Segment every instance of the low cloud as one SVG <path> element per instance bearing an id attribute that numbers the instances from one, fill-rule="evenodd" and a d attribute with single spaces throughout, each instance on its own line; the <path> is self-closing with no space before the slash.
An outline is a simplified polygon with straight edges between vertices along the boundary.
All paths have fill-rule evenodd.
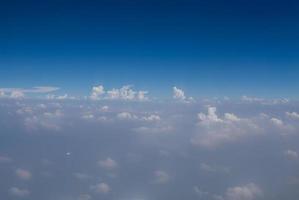
<path id="1" fill-rule="evenodd" d="M 9 193 L 14 196 L 17 197 L 22 198 L 26 197 L 30 195 L 30 191 L 26 189 L 21 189 L 17 187 L 13 187 L 9 189 Z"/>

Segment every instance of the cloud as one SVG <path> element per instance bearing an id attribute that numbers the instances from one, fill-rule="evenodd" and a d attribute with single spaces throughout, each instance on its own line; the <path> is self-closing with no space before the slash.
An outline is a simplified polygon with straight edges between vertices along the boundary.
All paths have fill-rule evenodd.
<path id="1" fill-rule="evenodd" d="M 299 114 L 295 112 L 286 112 L 287 117 L 297 120 L 299 120 Z"/>
<path id="2" fill-rule="evenodd" d="M 26 197 L 30 195 L 30 191 L 26 189 L 22 189 L 15 187 L 13 187 L 9 189 L 9 193 L 14 196 L 21 198 Z"/>
<path id="3" fill-rule="evenodd" d="M 98 86 L 96 86 L 92 87 L 92 91 L 90 97 L 90 99 L 94 100 L 98 100 L 102 98 L 102 95 L 106 94 L 105 93 L 104 86 L 100 85 Z"/>
<path id="4" fill-rule="evenodd" d="M 106 170 L 114 170 L 118 168 L 118 163 L 114 160 L 108 157 L 107 159 L 98 161 L 98 165 L 102 168 Z"/>
<path id="5" fill-rule="evenodd" d="M 183 102 L 189 103 L 194 101 L 195 100 L 191 97 L 188 97 L 188 99 L 185 95 L 185 92 L 181 89 L 176 87 L 175 85 L 173 88 L 173 98 L 178 101 Z"/>
<path id="6" fill-rule="evenodd" d="M 17 169 L 15 173 L 16 173 L 17 177 L 21 179 L 22 180 L 26 180 L 26 181 L 31 179 L 32 177 L 32 175 L 30 171 L 24 169 L 18 168 L 20 169 Z"/>
<path id="7" fill-rule="evenodd" d="M 299 157 L 297 152 L 292 150 L 286 150 L 284 153 L 287 158 L 291 160 L 297 160 Z"/>
<path id="8" fill-rule="evenodd" d="M 80 173 L 74 173 L 74 177 L 78 179 L 79 180 L 86 180 L 91 178 L 88 174 Z"/>
<path id="9" fill-rule="evenodd" d="M 175 99 L 184 101 L 186 98 L 185 94 L 183 90 L 178 88 L 175 86 L 173 88 L 173 98 Z"/>
<path id="10" fill-rule="evenodd" d="M 230 170 L 228 168 L 219 166 L 213 166 L 206 163 L 201 163 L 200 165 L 200 169 L 203 171 L 213 173 L 219 172 L 220 173 L 229 173 Z"/>
<path id="11" fill-rule="evenodd" d="M 233 142 L 246 136 L 260 133 L 259 127 L 255 124 L 253 120 L 249 119 L 242 119 L 231 113 L 225 113 L 223 118 L 219 117 L 216 112 L 217 111 L 216 107 L 209 106 L 207 114 L 203 113 L 199 113 L 198 116 L 199 121 L 197 124 L 198 132 L 191 140 L 191 144 L 198 145 L 203 147 L 212 148 L 216 147 L 225 143 Z"/>
<path id="12" fill-rule="evenodd" d="M 9 157 L 4 155 L 0 155 L 0 164 L 3 163 L 11 163 L 13 161 L 12 158 Z"/>
<path id="13" fill-rule="evenodd" d="M 59 88 L 57 87 L 44 86 L 40 86 L 38 87 L 34 87 L 30 89 L 18 88 L 0 88 L 0 97 L 11 98 L 17 99 L 20 98 L 24 98 L 26 93 L 34 94 L 35 93 L 48 93 L 53 92 L 59 90 Z"/>
<path id="14" fill-rule="evenodd" d="M 95 100 L 116 100 L 135 101 L 147 101 L 149 97 L 145 96 L 148 94 L 148 91 L 136 91 L 132 89 L 132 86 L 128 85 L 123 86 L 120 88 L 119 89 L 115 88 L 105 91 L 104 86 L 100 85 L 99 86 L 95 86 L 93 87 L 90 95 L 90 99 Z"/>
<path id="15" fill-rule="evenodd" d="M 154 182 L 155 183 L 160 184 L 164 184 L 168 182 L 169 182 L 170 178 L 169 174 L 166 172 L 161 170 L 158 170 L 154 171 L 154 177 L 155 175 Z"/>
<path id="16" fill-rule="evenodd" d="M 262 196 L 263 194 L 262 190 L 256 185 L 253 183 L 249 183 L 249 184 L 242 186 L 238 186 L 230 188 L 227 189 L 226 194 L 226 200 L 254 200 Z"/>
<path id="17" fill-rule="evenodd" d="M 69 94 L 60 95 L 48 94 L 47 96 L 46 94 L 46 99 L 53 100 L 74 100 L 77 98 L 75 97 L 67 95 Z"/>
<path id="18" fill-rule="evenodd" d="M 111 190 L 110 186 L 106 183 L 101 183 L 91 186 L 91 190 L 95 192 L 95 193 L 104 194 L 108 194 Z"/>
<path id="19" fill-rule="evenodd" d="M 93 198 L 88 194 L 82 194 L 76 199 L 79 200 L 90 200 Z"/>
<path id="20" fill-rule="evenodd" d="M 121 120 L 132 120 L 137 119 L 139 118 L 135 115 L 128 112 L 122 112 L 117 114 L 117 118 Z"/>

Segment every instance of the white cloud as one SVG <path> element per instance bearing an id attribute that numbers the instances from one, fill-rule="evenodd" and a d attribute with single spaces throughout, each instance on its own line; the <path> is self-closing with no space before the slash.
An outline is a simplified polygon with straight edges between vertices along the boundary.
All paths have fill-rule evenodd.
<path id="1" fill-rule="evenodd" d="M 151 114 L 152 115 L 142 117 L 142 120 L 149 122 L 151 122 L 160 121 L 161 119 L 159 115 Z"/>
<path id="2" fill-rule="evenodd" d="M 187 97 L 185 96 L 185 92 L 181 89 L 176 87 L 175 85 L 173 88 L 173 98 L 178 101 L 180 102 L 189 103 L 194 102 L 194 101 L 193 97 Z"/>
<path id="3" fill-rule="evenodd" d="M 275 118 L 271 118 L 271 122 L 275 125 L 279 127 L 283 127 L 284 124 L 282 120 Z"/>
<path id="4" fill-rule="evenodd" d="M 91 191 L 92 189 L 95 193 L 104 194 L 108 194 L 111 190 L 110 186 L 106 183 L 99 183 L 99 184 L 92 186 L 91 187 Z"/>
<path id="5" fill-rule="evenodd" d="M 107 112 L 109 110 L 109 106 L 105 105 L 106 106 L 102 106 L 100 110 L 103 112 Z"/>
<path id="6" fill-rule="evenodd" d="M 16 173 L 17 177 L 18 177 L 23 180 L 30 180 L 32 177 L 32 175 L 30 171 L 23 169 L 19 169 L 21 168 L 17 169 L 15 173 Z"/>
<path id="7" fill-rule="evenodd" d="M 286 112 L 287 117 L 294 119 L 299 120 L 299 114 L 295 112 Z"/>
<path id="8" fill-rule="evenodd" d="M 15 187 L 13 187 L 9 189 L 9 193 L 14 196 L 21 198 L 26 197 L 29 195 L 30 195 L 30 191 L 26 189 L 22 189 Z"/>
<path id="9" fill-rule="evenodd" d="M 120 88 L 119 89 L 115 88 L 105 91 L 104 87 L 101 85 L 97 86 L 94 86 L 92 89 L 91 96 L 90 94 L 90 99 L 95 100 L 99 100 L 103 99 L 110 100 L 118 100 L 137 101 L 147 101 L 149 97 L 145 96 L 148 94 L 148 91 L 136 91 L 132 89 L 132 86 L 128 85 L 123 86 Z"/>
<path id="10" fill-rule="evenodd" d="M 254 134 L 260 133 L 259 127 L 255 124 L 253 120 L 247 119 L 242 119 L 231 113 L 225 113 L 223 118 L 219 117 L 216 112 L 217 111 L 216 107 L 210 107 L 209 105 L 207 114 L 203 113 L 199 113 L 198 116 L 199 121 L 197 125 L 198 132 L 195 136 L 191 138 L 191 144 L 202 146 L 202 147 L 213 148 L 225 143 L 233 142 L 243 137 L 248 136 Z"/>
<path id="11" fill-rule="evenodd" d="M 299 157 L 297 152 L 292 150 L 286 150 L 284 153 L 287 158 L 291 160 L 297 160 Z"/>
<path id="12" fill-rule="evenodd" d="M 204 191 L 197 186 L 194 186 L 193 189 L 196 194 L 199 198 L 203 198 L 207 196 L 208 194 L 209 196 L 209 193 L 205 191 Z"/>
<path id="13" fill-rule="evenodd" d="M 46 95 L 46 98 L 50 100 L 74 100 L 77 98 L 75 97 L 67 95 L 69 94 L 59 95 L 50 94 Z"/>
<path id="14" fill-rule="evenodd" d="M 97 86 L 92 87 L 92 91 L 90 97 L 92 100 L 96 100 L 101 99 L 103 94 L 105 94 L 105 91 L 103 86 L 101 85 Z"/>
<path id="15" fill-rule="evenodd" d="M 258 186 L 253 183 L 249 183 L 249 184 L 242 186 L 238 186 L 230 188 L 227 189 L 226 195 L 226 199 L 229 200 L 254 200 L 262 196 L 263 192 L 262 191 Z"/>
<path id="16" fill-rule="evenodd" d="M 39 86 L 41 87 L 34 87 L 30 89 L 18 88 L 0 88 L 0 97 L 13 98 L 17 99 L 25 97 L 25 94 L 28 93 L 48 93 L 53 92 L 57 90 L 59 90 L 59 88 L 57 87 L 43 86 Z"/>
<path id="17" fill-rule="evenodd" d="M 185 94 L 183 90 L 178 88 L 175 86 L 173 88 L 173 98 L 178 100 L 182 100 L 182 101 L 186 100 L 186 98 Z"/>
<path id="18" fill-rule="evenodd" d="M 113 159 L 108 157 L 107 159 L 98 161 L 98 165 L 102 168 L 106 170 L 114 170 L 118 168 L 118 163 L 114 160 Z"/>
<path id="19" fill-rule="evenodd" d="M 154 175 L 155 177 L 154 182 L 158 184 L 164 184 L 168 182 L 169 182 L 170 178 L 169 174 L 167 172 L 160 170 L 156 170 L 155 172 L 154 170 Z"/>
<path id="20" fill-rule="evenodd" d="M 122 112 L 117 114 L 117 118 L 123 120 L 130 120 L 137 119 L 139 118 L 135 115 L 128 112 Z"/>
<path id="21" fill-rule="evenodd" d="M 12 91 L 10 95 L 10 99 L 11 98 L 15 99 L 24 98 L 25 96 L 24 92 L 20 91 Z"/>

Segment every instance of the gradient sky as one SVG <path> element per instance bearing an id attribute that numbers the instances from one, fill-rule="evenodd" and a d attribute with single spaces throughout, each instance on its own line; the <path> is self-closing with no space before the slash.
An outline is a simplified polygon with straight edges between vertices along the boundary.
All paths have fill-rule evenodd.
<path id="1" fill-rule="evenodd" d="M 136 1 L 118 1 L 114 0 L 100 1 L 12 1 L 1 2 L 0 11 L 0 87 L 30 87 L 47 85 L 60 87 L 62 93 L 68 93 L 72 95 L 88 95 L 91 87 L 98 84 L 103 84 L 110 88 L 130 84 L 149 91 L 155 96 L 171 96 L 171 87 L 175 85 L 182 88 L 191 95 L 197 97 L 212 97 L 226 96 L 237 97 L 244 95 L 266 97 L 275 97 L 298 98 L 299 76 L 299 38 L 299 5 L 298 1 L 252 0 L 226 1 L 219 0 L 205 1 Z"/>

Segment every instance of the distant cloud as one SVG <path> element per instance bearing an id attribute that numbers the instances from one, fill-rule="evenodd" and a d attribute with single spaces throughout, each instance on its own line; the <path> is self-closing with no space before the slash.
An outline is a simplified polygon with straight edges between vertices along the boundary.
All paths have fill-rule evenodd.
<path id="1" fill-rule="evenodd" d="M 110 90 L 105 91 L 103 84 L 98 86 L 96 86 L 92 87 L 92 90 L 90 95 L 90 99 L 95 100 L 117 100 L 136 101 L 147 101 L 149 97 L 145 96 L 148 94 L 148 91 L 136 91 L 132 89 L 132 86 L 128 85 L 122 86 L 122 87 L 118 89 L 114 88 Z"/>
<path id="2" fill-rule="evenodd" d="M 34 87 L 30 89 L 18 88 L 0 88 L 0 97 L 13 98 L 21 98 L 25 97 L 25 94 L 28 93 L 48 93 L 53 92 L 59 90 L 59 88 L 57 87 L 43 86 L 39 86 L 41 87 Z"/>
<path id="3" fill-rule="evenodd" d="M 254 200 L 262 196 L 263 194 L 262 190 L 256 185 L 253 183 L 249 183 L 249 184 L 241 186 L 238 186 L 227 189 L 226 196 L 226 200 Z"/>
<path id="4" fill-rule="evenodd" d="M 173 99 L 177 100 L 177 101 L 189 103 L 189 102 L 193 102 L 195 100 L 191 97 L 188 97 L 188 99 L 185 95 L 185 92 L 181 89 L 176 87 L 175 85 L 173 88 Z"/>
<path id="5" fill-rule="evenodd" d="M 93 198 L 88 194 L 82 194 L 75 200 L 90 200 Z"/>
<path id="6" fill-rule="evenodd" d="M 294 119 L 299 120 L 299 113 L 295 112 L 286 112 L 287 117 Z"/>
<path id="7" fill-rule="evenodd" d="M 118 168 L 118 163 L 114 160 L 113 159 L 108 157 L 107 159 L 98 161 L 98 165 L 102 168 L 106 170 L 114 170 Z"/>
<path id="8" fill-rule="evenodd" d="M 16 173 L 17 177 L 23 180 L 30 180 L 32 177 L 32 175 L 30 171 L 23 169 L 20 168 L 16 170 Z"/>
<path id="9" fill-rule="evenodd" d="M 173 98 L 175 99 L 184 101 L 186 98 L 185 94 L 183 90 L 178 88 L 175 86 L 173 88 Z"/>
<path id="10" fill-rule="evenodd" d="M 14 196 L 21 198 L 26 197 L 30 195 L 30 191 L 26 189 L 22 189 L 15 187 L 13 187 L 9 189 L 9 193 Z"/>
<path id="11" fill-rule="evenodd" d="M 4 155 L 0 155 L 0 164 L 3 163 L 11 163 L 13 161 L 12 158 L 9 157 Z"/>
<path id="12" fill-rule="evenodd" d="M 95 185 L 94 185 L 90 187 L 92 191 L 96 192 L 94 193 L 104 194 L 108 194 L 111 190 L 110 186 L 106 183 L 100 183 Z"/>
<path id="13" fill-rule="evenodd" d="M 199 121 L 197 125 L 199 134 L 192 138 L 191 141 L 192 144 L 197 145 L 204 147 L 211 148 L 216 147 L 224 143 L 231 142 L 235 141 L 245 136 L 259 133 L 258 126 L 252 120 L 248 119 L 242 119 L 231 113 L 225 113 L 223 118 L 219 117 L 216 112 L 217 111 L 216 107 L 209 106 L 207 114 L 203 113 L 199 113 L 198 116 Z"/>
<path id="14" fill-rule="evenodd" d="M 86 180 L 91 178 L 88 174 L 82 173 L 74 173 L 74 177 L 78 179 L 79 180 Z"/>
<path id="15" fill-rule="evenodd" d="M 297 152 L 292 150 L 286 150 L 284 153 L 287 158 L 291 160 L 298 160 L 299 158 L 299 156 Z"/>
<path id="16" fill-rule="evenodd" d="M 168 182 L 169 182 L 170 178 L 169 174 L 166 172 L 161 170 L 158 170 L 154 171 L 154 177 L 155 175 L 154 181 L 155 183 L 160 184 L 164 184 Z"/>

